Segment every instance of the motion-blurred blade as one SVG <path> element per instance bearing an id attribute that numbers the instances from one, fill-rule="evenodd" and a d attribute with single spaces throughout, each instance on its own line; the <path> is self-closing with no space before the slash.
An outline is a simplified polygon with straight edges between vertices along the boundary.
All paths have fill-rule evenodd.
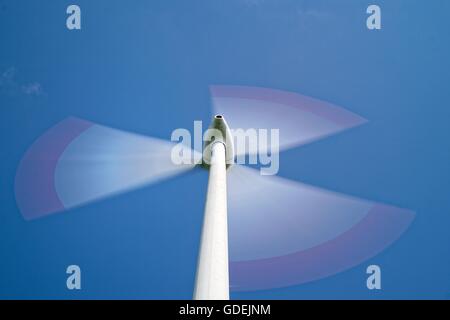
<path id="1" fill-rule="evenodd" d="M 359 125 L 367 121 L 357 115 L 332 104 L 295 93 L 263 88 L 236 86 L 211 86 L 210 90 L 215 113 L 224 115 L 231 129 L 279 129 L 280 150 L 296 147 Z M 237 150 L 236 155 L 247 153 L 256 153 L 256 149 Z M 270 150 L 271 141 L 268 141 L 268 149 Z"/>
<path id="2" fill-rule="evenodd" d="M 171 160 L 171 154 L 173 143 L 158 139 L 113 129 L 76 118 L 68 118 L 50 129 L 37 140 L 26 153 L 19 166 L 16 177 L 15 184 L 16 201 L 25 219 L 32 219 L 68 209 L 96 200 L 161 180 L 183 172 L 194 167 L 194 165 L 174 165 Z M 189 148 L 181 152 L 192 152 Z"/>
<path id="3" fill-rule="evenodd" d="M 377 254 L 398 238 L 408 227 L 414 217 L 413 212 L 407 210 L 363 200 L 274 176 L 261 176 L 258 171 L 237 165 L 229 169 L 228 188 L 230 273 L 231 289 L 238 291 L 244 291 L 264 289 L 300 284 L 332 275 L 352 267 Z"/>

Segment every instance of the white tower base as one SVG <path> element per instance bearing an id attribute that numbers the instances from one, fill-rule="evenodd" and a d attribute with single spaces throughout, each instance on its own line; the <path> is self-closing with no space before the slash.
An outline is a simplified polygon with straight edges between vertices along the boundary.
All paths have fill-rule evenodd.
<path id="1" fill-rule="evenodd" d="M 228 258 L 228 238 L 227 215 L 226 164 L 226 150 L 225 143 L 217 141 L 211 145 L 211 159 L 209 173 L 209 178 L 203 225 L 200 248 L 194 295 L 194 300 L 229 300 L 229 281 Z"/>

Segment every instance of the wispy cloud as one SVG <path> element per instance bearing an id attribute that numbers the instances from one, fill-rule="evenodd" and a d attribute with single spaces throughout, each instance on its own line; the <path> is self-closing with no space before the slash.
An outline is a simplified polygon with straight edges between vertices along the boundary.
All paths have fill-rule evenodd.
<path id="1" fill-rule="evenodd" d="M 23 94 L 29 96 L 38 96 L 44 93 L 42 86 L 39 82 L 29 82 L 21 83 L 17 78 L 17 71 L 15 67 L 10 67 L 0 73 L 0 94 L 17 95 Z"/>
<path id="2" fill-rule="evenodd" d="M 27 84 L 22 86 L 21 88 L 23 93 L 29 95 L 39 95 L 43 94 L 43 92 L 41 84 L 37 82 L 32 82 L 34 83 Z"/>
<path id="3" fill-rule="evenodd" d="M 2 72 L 2 73 L 0 77 L 0 88 L 2 88 L 10 86 L 14 83 L 14 79 L 15 73 L 16 73 L 15 68 L 11 67 Z"/>

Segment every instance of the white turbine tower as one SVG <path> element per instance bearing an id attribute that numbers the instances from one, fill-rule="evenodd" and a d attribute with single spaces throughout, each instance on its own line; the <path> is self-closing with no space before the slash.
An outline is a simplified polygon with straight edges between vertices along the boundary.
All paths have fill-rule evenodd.
<path id="1" fill-rule="evenodd" d="M 227 166 L 233 161 L 234 157 L 233 139 L 231 133 L 225 120 L 221 115 L 216 115 L 211 126 L 215 135 L 210 135 L 205 144 L 203 155 L 204 161 L 209 167 L 209 178 L 206 199 L 202 232 L 195 287 L 194 294 L 194 299 L 199 300 L 229 300 L 229 292 L 228 226 L 227 209 L 227 179 L 226 174 Z"/>

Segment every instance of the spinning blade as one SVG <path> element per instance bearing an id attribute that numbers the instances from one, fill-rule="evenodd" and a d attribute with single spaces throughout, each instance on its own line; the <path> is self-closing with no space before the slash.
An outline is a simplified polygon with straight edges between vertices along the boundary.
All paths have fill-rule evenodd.
<path id="1" fill-rule="evenodd" d="M 280 139 L 280 151 L 308 143 L 332 134 L 363 124 L 366 120 L 355 114 L 329 103 L 298 94 L 282 91 L 262 88 L 238 86 L 211 86 L 210 90 L 215 114 L 223 115 L 232 129 L 279 129 Z M 268 150 L 258 150 L 253 148 L 244 153 L 266 152 Z M 235 155 L 244 154 L 243 150 L 236 150 Z M 267 147 L 270 151 L 270 140 Z"/>
<path id="2" fill-rule="evenodd" d="M 356 265 L 377 254 L 398 238 L 408 227 L 415 215 L 411 211 L 355 198 L 274 176 L 262 176 L 256 170 L 237 165 L 229 170 L 228 191 L 230 270 L 231 288 L 236 291 L 244 291 L 264 289 L 299 284 L 318 279 L 340 272 Z"/>
<path id="3" fill-rule="evenodd" d="M 16 177 L 15 185 L 16 199 L 23 216 L 27 219 L 32 219 L 68 209 L 96 200 L 161 180 L 191 169 L 195 165 L 174 165 L 171 160 L 171 151 L 174 144 L 170 142 L 113 129 L 76 118 L 68 118 L 50 129 L 31 146 L 20 163 Z M 196 152 L 187 148 L 182 152 Z"/>

